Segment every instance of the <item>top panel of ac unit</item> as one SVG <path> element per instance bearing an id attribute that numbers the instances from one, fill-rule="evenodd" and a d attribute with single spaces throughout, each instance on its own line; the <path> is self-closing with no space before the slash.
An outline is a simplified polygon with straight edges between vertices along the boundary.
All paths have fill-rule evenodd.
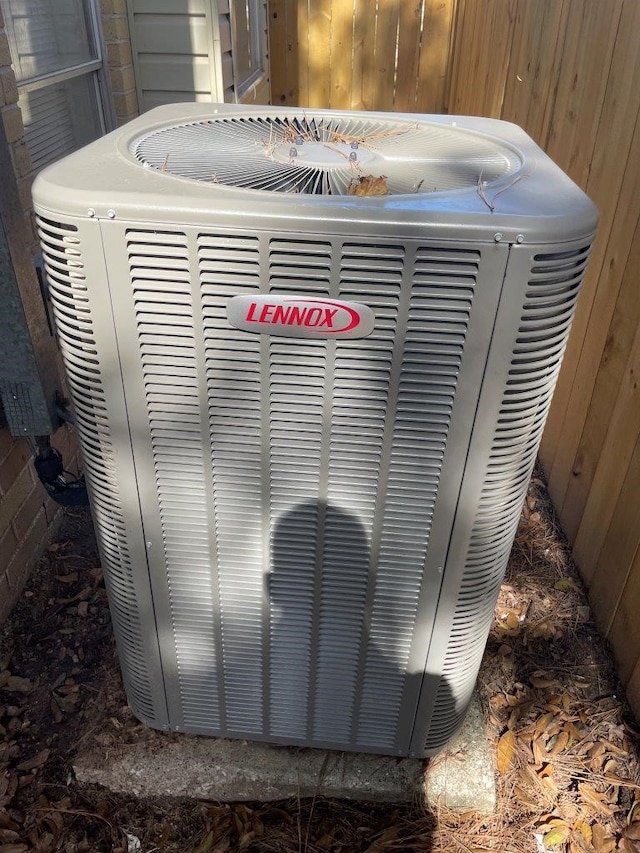
<path id="1" fill-rule="evenodd" d="M 308 219 L 327 221 L 327 230 L 347 231 L 354 222 L 388 229 L 391 222 L 403 226 L 403 234 L 433 226 L 455 231 L 463 224 L 477 230 L 479 239 L 507 228 L 504 238 L 530 242 L 567 240 L 595 228 L 595 211 L 586 197 L 518 126 L 496 120 L 465 117 L 343 112 L 229 105 L 181 104 L 157 108 L 43 171 L 34 189 L 40 206 L 69 215 L 196 224 L 221 215 L 252 215 L 257 228 L 262 217 L 273 227 L 274 219 L 295 220 L 302 231 Z"/>

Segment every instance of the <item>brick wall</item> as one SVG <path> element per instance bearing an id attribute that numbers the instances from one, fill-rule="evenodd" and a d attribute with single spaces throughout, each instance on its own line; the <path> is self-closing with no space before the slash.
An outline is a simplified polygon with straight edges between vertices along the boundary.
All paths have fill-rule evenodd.
<path id="1" fill-rule="evenodd" d="M 139 114 L 135 80 L 126 0 L 100 0 L 102 27 L 106 50 L 106 60 L 108 65 L 110 82 L 113 98 L 113 103 L 117 126 L 120 126 Z"/>
<path id="2" fill-rule="evenodd" d="M 31 450 L 26 440 L 12 437 L 5 427 L 0 432 L 0 624 L 6 618 L 21 592 L 32 569 L 48 543 L 55 534 L 62 515 L 62 508 L 51 500 L 38 480 L 33 466 Z M 78 454 L 76 441 L 72 430 L 65 426 L 57 432 L 51 441 L 63 455 L 65 467 L 74 473 L 78 471 Z"/>

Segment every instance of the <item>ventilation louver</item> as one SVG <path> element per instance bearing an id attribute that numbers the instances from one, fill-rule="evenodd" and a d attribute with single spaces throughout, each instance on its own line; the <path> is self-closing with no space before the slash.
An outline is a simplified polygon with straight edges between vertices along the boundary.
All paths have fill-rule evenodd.
<path id="1" fill-rule="evenodd" d="M 596 223 L 593 205 L 517 127 L 494 120 L 176 104 L 155 110 L 40 173 L 33 191 L 63 355 L 73 396 L 128 699 L 139 717 L 159 729 L 394 755 L 426 755 L 442 747 L 463 717 L 474 684 L 497 595 L 557 376 Z"/>

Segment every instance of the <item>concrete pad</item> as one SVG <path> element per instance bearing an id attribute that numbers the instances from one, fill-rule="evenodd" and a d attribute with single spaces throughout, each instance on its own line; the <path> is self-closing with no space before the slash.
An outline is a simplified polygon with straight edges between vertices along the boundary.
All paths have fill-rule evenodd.
<path id="1" fill-rule="evenodd" d="M 432 808 L 439 804 L 453 811 L 461 812 L 472 811 L 488 814 L 494 810 L 496 803 L 495 772 L 495 753 L 486 736 L 484 716 L 479 698 L 474 694 L 463 725 L 444 751 L 430 760 L 424 776 L 424 800 Z"/>
<path id="2" fill-rule="evenodd" d="M 94 735 L 92 746 L 84 749 L 75 759 L 74 768 L 78 782 L 102 785 L 114 791 L 141 797 L 170 796 L 225 801 L 264 801 L 317 796 L 375 802 L 408 802 L 418 796 L 425 799 L 427 808 L 440 804 L 452 809 L 490 811 L 495 803 L 493 759 L 484 734 L 484 723 L 479 703 L 475 700 L 465 722 L 449 748 L 428 763 L 420 760 L 269 745 L 251 742 L 159 733 L 141 727 L 138 740 L 119 743 L 113 732 Z"/>

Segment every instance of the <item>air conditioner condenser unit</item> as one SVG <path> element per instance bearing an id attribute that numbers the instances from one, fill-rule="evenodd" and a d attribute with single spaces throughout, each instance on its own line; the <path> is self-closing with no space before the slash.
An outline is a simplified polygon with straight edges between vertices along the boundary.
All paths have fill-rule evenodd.
<path id="1" fill-rule="evenodd" d="M 34 185 L 34 199 L 61 347 L 72 393 L 126 691 L 135 713 L 153 727 L 218 736 L 396 755 L 424 756 L 438 750 L 456 730 L 469 701 L 563 354 L 597 219 L 592 203 L 518 127 L 495 120 L 196 104 L 155 109 L 42 172 Z"/>

